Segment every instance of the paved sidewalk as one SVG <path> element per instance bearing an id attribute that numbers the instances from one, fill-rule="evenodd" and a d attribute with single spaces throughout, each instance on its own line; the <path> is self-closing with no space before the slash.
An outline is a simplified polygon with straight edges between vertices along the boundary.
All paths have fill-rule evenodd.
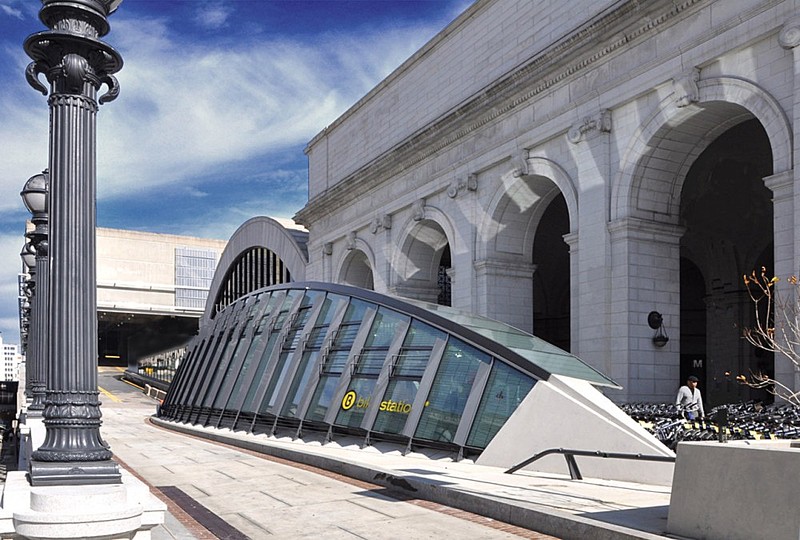
<path id="1" fill-rule="evenodd" d="M 255 451 L 338 472 L 351 477 L 401 490 L 410 496 L 477 513 L 561 538 L 589 539 L 640 539 L 651 540 L 665 538 L 670 491 L 669 487 L 589 479 L 574 482 L 566 475 L 519 472 L 509 476 L 501 469 L 448 460 L 437 460 L 420 457 L 402 456 L 395 452 L 381 452 L 378 446 L 366 450 L 334 443 L 323 445 L 264 436 L 255 436 L 196 426 L 167 423 L 155 418 L 154 422 L 184 433 L 244 447 Z"/>
<path id="2" fill-rule="evenodd" d="M 126 393 L 119 402 L 104 398 L 102 434 L 120 462 L 152 486 L 157 497 L 176 492 L 208 510 L 211 516 L 222 520 L 226 530 L 216 529 L 216 536 L 197 523 L 167 498 L 170 514 L 166 525 L 155 530 L 153 536 L 158 540 L 174 538 L 265 538 L 298 539 L 302 538 L 398 540 L 438 538 L 503 539 L 525 538 L 545 540 L 550 537 L 479 516 L 406 497 L 399 493 L 397 498 L 380 485 L 347 479 L 337 475 L 192 437 L 154 426 L 148 420 L 155 410 L 155 402 Z"/>
<path id="3" fill-rule="evenodd" d="M 268 538 L 294 539 L 323 537 L 327 539 L 408 540 L 435 538 L 503 539 L 524 538 L 539 540 L 556 538 L 604 540 L 633 539 L 655 540 L 665 538 L 670 491 L 667 487 L 587 479 L 574 482 L 566 475 L 519 472 L 509 476 L 496 468 L 417 455 L 403 456 L 378 445 L 365 450 L 341 441 L 324 445 L 180 424 L 169 424 L 153 418 L 156 402 L 119 380 L 118 370 L 101 368 L 99 381 L 103 404 L 103 436 L 110 445 L 116 460 L 150 486 L 153 493 L 168 504 L 166 523 L 153 530 L 154 540 L 226 538 L 231 540 Z"/>
<path id="4" fill-rule="evenodd" d="M 326 538 L 402 539 L 431 538 L 548 538 L 531 530 L 561 538 L 624 539 L 664 539 L 670 493 L 668 487 L 595 480 L 571 481 L 567 475 L 520 472 L 508 476 L 500 469 L 418 456 L 401 456 L 396 452 L 381 452 L 380 446 L 365 450 L 339 443 L 322 445 L 180 424 L 158 427 L 165 422 L 152 418 L 156 402 L 107 375 L 100 380 L 111 390 L 103 400 L 103 437 L 109 442 L 116 458 L 149 484 L 167 490 L 153 490 L 158 496 L 174 487 L 176 493 L 201 506 L 245 538 L 304 538 L 321 535 Z M 172 514 L 163 530 L 156 531 L 157 538 L 215 538 L 166 497 Z"/>

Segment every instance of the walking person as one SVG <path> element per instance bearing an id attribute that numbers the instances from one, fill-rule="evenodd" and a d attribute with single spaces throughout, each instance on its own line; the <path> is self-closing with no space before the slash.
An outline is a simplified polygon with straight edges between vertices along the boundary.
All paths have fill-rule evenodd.
<path id="1" fill-rule="evenodd" d="M 697 387 L 699 380 L 696 376 L 692 375 L 687 378 L 686 385 L 680 387 L 676 400 L 676 404 L 684 413 L 687 419 L 691 421 L 696 419 L 700 419 L 704 417 L 704 410 L 701 392 Z"/>

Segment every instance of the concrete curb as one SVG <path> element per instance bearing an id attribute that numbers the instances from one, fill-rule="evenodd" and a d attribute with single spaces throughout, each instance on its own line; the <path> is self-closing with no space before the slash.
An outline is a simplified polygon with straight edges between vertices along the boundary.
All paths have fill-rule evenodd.
<path id="1" fill-rule="evenodd" d="M 405 493 L 410 496 L 481 515 L 493 519 L 567 540 L 584 540 L 588 538 L 595 540 L 662 540 L 669 537 L 582 517 L 531 503 L 509 501 L 489 494 L 477 494 L 463 491 L 453 485 L 442 485 L 431 479 L 413 474 L 399 474 L 395 471 L 372 466 L 368 467 L 355 462 L 301 451 L 271 444 L 263 439 L 257 440 L 252 436 L 244 437 L 218 429 L 172 422 L 155 417 L 150 417 L 152 423 L 170 430 L 195 436 L 322 469 Z"/>

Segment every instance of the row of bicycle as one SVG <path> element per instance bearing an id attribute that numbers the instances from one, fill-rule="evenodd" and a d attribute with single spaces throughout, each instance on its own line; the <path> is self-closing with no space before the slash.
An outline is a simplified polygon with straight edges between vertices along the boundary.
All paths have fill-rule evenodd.
<path id="1" fill-rule="evenodd" d="M 746 402 L 719 406 L 712 409 L 705 418 L 693 421 L 686 420 L 682 410 L 674 404 L 632 403 L 620 406 L 625 412 L 670 448 L 675 449 L 680 441 L 713 440 L 723 438 L 730 440 L 752 439 L 791 439 L 800 438 L 800 407 L 785 403 L 765 405 L 759 402 Z"/>

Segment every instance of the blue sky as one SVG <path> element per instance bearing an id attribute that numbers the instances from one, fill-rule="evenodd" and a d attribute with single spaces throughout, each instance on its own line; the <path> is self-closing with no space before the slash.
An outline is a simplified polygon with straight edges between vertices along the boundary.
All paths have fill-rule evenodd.
<path id="1" fill-rule="evenodd" d="M 101 106 L 98 116 L 98 226 L 227 239 L 242 222 L 255 215 L 289 218 L 307 201 L 307 162 L 303 150 L 307 142 L 404 61 L 471 4 L 469 0 L 126 0 L 110 18 L 111 32 L 103 39 L 120 51 L 126 64 L 117 76 L 122 90 L 118 100 Z M 29 61 L 21 45 L 27 35 L 46 29 L 38 19 L 39 2 L 32 0 L 0 0 L 0 275 L 0 328 L 5 342 L 18 342 L 17 286 L 24 222 L 29 216 L 18 195 L 26 179 L 47 167 L 48 113 L 46 98 L 28 86 L 23 71 Z"/>

